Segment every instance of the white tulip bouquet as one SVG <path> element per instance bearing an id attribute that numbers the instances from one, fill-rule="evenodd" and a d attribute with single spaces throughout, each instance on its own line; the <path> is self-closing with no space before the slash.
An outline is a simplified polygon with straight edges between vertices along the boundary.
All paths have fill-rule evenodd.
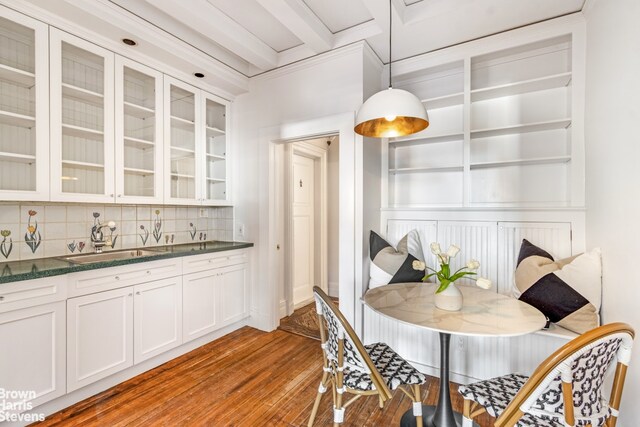
<path id="1" fill-rule="evenodd" d="M 425 271 L 425 276 L 421 279 L 425 283 L 431 276 L 436 276 L 440 284 L 435 293 L 439 293 L 445 290 L 450 284 L 463 277 L 478 274 L 475 272 L 480 266 L 479 261 L 473 259 L 469 260 L 465 266 L 452 273 L 450 266 L 450 260 L 456 257 L 460 251 L 459 247 L 451 244 L 446 253 L 442 251 L 439 243 L 433 242 L 430 246 L 432 253 L 437 256 L 440 264 L 440 270 L 436 270 L 426 266 L 424 262 L 417 260 L 413 262 L 412 266 L 414 270 Z M 490 289 L 492 282 L 488 279 L 479 277 L 476 281 L 476 285 L 484 289 Z M 429 270 L 433 273 L 428 273 Z"/>

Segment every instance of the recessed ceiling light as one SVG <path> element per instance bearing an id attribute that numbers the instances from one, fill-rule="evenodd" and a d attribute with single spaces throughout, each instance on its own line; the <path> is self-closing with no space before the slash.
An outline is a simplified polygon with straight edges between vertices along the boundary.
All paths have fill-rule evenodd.
<path id="1" fill-rule="evenodd" d="M 197 72 L 193 74 L 195 75 L 194 76 L 198 78 L 203 78 L 205 75 L 203 73 Z"/>
<path id="2" fill-rule="evenodd" d="M 129 46 L 136 46 L 137 44 L 137 42 L 131 39 L 127 38 L 123 38 L 122 41 L 125 44 Z"/>

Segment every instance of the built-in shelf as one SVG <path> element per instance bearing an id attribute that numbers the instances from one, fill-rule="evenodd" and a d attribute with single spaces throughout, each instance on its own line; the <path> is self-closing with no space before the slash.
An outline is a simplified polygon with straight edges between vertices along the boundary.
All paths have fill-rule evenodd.
<path id="1" fill-rule="evenodd" d="M 421 167 L 405 168 L 389 169 L 389 173 L 392 174 L 415 173 L 432 172 L 462 172 L 464 168 L 463 166 L 438 166 L 436 167 Z"/>
<path id="2" fill-rule="evenodd" d="M 31 128 L 35 126 L 35 117 L 11 112 L 5 111 L 0 110 L 0 123 L 27 128 Z"/>
<path id="3" fill-rule="evenodd" d="M 102 140 L 104 136 L 104 132 L 93 129 L 78 126 L 63 124 L 62 125 L 63 134 L 70 136 L 72 136 L 91 139 Z"/>
<path id="4" fill-rule="evenodd" d="M 570 84 L 572 76 L 572 72 L 568 72 L 512 83 L 490 87 L 477 89 L 471 91 L 471 100 L 472 102 L 501 97 L 521 94 L 530 92 L 539 91 L 556 88 L 565 87 Z"/>
<path id="5" fill-rule="evenodd" d="M 33 87 L 35 84 L 35 74 L 30 72 L 29 72 L 2 64 L 0 64 L 0 79 L 3 80 L 10 81 L 18 85 L 29 88 Z"/>
<path id="6" fill-rule="evenodd" d="M 147 119 L 155 116 L 155 110 L 129 102 L 124 102 L 124 113 L 127 115 L 143 119 Z"/>
<path id="7" fill-rule="evenodd" d="M 207 177 L 207 181 L 212 182 L 218 182 L 223 183 L 221 182 L 226 182 L 226 179 L 211 178 Z"/>
<path id="8" fill-rule="evenodd" d="M 66 160 L 62 160 L 62 162 L 63 166 L 72 167 L 78 169 L 98 170 L 102 170 L 104 169 L 104 165 L 100 164 L 85 162 Z"/>
<path id="9" fill-rule="evenodd" d="M 456 105 L 462 105 L 464 101 L 464 95 L 463 91 L 458 93 L 420 100 L 425 106 L 427 110 L 448 107 Z"/>
<path id="10" fill-rule="evenodd" d="M 27 163 L 27 164 L 35 162 L 36 158 L 34 155 L 29 155 L 13 153 L 4 152 L 0 152 L 0 160 L 6 160 L 17 163 Z"/>
<path id="11" fill-rule="evenodd" d="M 411 145 L 418 145 L 425 144 L 446 142 L 459 141 L 463 140 L 465 134 L 461 133 L 453 133 L 449 134 L 444 134 L 428 136 L 423 135 L 419 136 L 408 137 L 406 138 L 389 140 L 389 144 L 391 148 L 398 147 L 403 147 Z"/>
<path id="12" fill-rule="evenodd" d="M 155 142 L 149 141 L 142 139 L 130 137 L 124 137 L 125 146 L 127 146 L 140 149 L 145 149 L 152 148 L 155 146 Z"/>
<path id="13" fill-rule="evenodd" d="M 171 125 L 177 127 L 188 130 L 194 131 L 195 127 L 195 123 L 192 121 L 179 117 L 175 116 L 171 116 Z"/>
<path id="14" fill-rule="evenodd" d="M 534 165 L 561 163 L 566 163 L 571 161 L 571 156 L 557 156 L 553 157 L 549 157 L 525 159 L 519 159 L 488 162 L 477 162 L 469 164 L 471 169 L 475 169 L 490 168 L 511 166 Z"/>
<path id="15" fill-rule="evenodd" d="M 182 174 L 175 173 L 171 173 L 172 180 L 173 179 L 183 178 L 186 179 L 195 179 L 195 177 L 194 175 Z"/>
<path id="16" fill-rule="evenodd" d="M 183 153 L 194 155 L 195 153 L 195 151 L 191 149 L 182 148 L 180 147 L 172 146 L 171 149 L 172 150 Z"/>
<path id="17" fill-rule="evenodd" d="M 471 132 L 471 138 L 483 138 L 503 135 L 523 133 L 536 132 L 568 128 L 571 124 L 571 119 L 567 119 L 553 120 L 549 121 L 501 127 L 473 130 Z"/>
<path id="18" fill-rule="evenodd" d="M 104 102 L 104 98 L 103 94 L 88 90 L 80 87 L 65 83 L 62 83 L 62 92 L 63 96 L 68 97 L 74 98 L 93 105 L 102 106 Z"/>
<path id="19" fill-rule="evenodd" d="M 214 161 L 221 161 L 226 160 L 226 157 L 224 156 L 212 154 L 207 153 L 209 154 L 205 155 L 207 156 L 207 158 L 211 159 Z"/>
<path id="20" fill-rule="evenodd" d="M 125 173 L 127 174 L 140 175 L 145 176 L 154 174 L 154 170 L 148 170 L 144 169 L 132 168 L 124 167 L 126 168 L 123 168 Z"/>
<path id="21" fill-rule="evenodd" d="M 206 129 L 207 137 L 214 137 L 218 136 L 225 135 L 225 131 L 221 129 L 214 127 L 207 126 Z"/>

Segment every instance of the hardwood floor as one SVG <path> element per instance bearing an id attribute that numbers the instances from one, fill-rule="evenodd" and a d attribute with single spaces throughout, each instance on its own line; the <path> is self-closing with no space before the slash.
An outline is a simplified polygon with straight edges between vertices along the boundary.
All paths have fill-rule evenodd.
<path id="1" fill-rule="evenodd" d="M 246 327 L 217 340 L 48 417 L 40 426 L 275 426 L 306 426 L 321 375 L 321 350 L 318 341 L 278 330 L 268 333 Z M 346 410 L 344 426 L 396 426 L 404 412 L 410 408 L 411 402 L 403 393 L 397 392 L 394 397 L 381 411 L 378 407 L 376 398 L 361 398 Z M 328 392 L 322 401 L 315 425 L 326 426 L 332 424 L 331 396 Z M 423 390 L 426 404 L 434 404 L 437 397 L 438 379 L 430 378 Z M 462 403 L 458 393 L 453 391 L 454 408 L 460 410 Z M 489 417 L 480 421 L 482 427 L 491 425 Z"/>

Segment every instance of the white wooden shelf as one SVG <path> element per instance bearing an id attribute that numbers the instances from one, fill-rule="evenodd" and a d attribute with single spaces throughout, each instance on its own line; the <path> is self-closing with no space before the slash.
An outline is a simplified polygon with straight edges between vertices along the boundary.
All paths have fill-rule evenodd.
<path id="1" fill-rule="evenodd" d="M 567 119 L 554 120 L 541 122 L 501 127 L 483 129 L 473 130 L 471 132 L 471 138 L 473 139 L 512 134 L 535 132 L 568 128 L 571 124 L 571 119 L 567 118 Z"/>
<path id="2" fill-rule="evenodd" d="M 174 116 L 171 116 L 171 125 L 180 128 L 193 131 L 195 128 L 195 123 L 192 121 L 182 118 Z"/>
<path id="3" fill-rule="evenodd" d="M 124 114 L 142 119 L 146 119 L 150 118 L 155 117 L 155 110 L 129 102 L 124 102 Z"/>
<path id="4" fill-rule="evenodd" d="M 566 163 L 571 161 L 571 156 L 557 156 L 553 157 L 548 157 L 525 159 L 519 159 L 500 161 L 470 163 L 470 169 L 478 169 L 499 167 L 516 166 L 536 165 L 560 163 Z"/>
<path id="5" fill-rule="evenodd" d="M 221 183 L 226 182 L 226 179 L 211 178 L 207 177 L 207 181 L 217 183 Z"/>
<path id="6" fill-rule="evenodd" d="M 62 130 L 65 135 L 98 140 L 103 140 L 104 132 L 93 129 L 77 126 L 65 124 L 62 124 Z"/>
<path id="7" fill-rule="evenodd" d="M 104 102 L 104 95 L 99 93 L 69 84 L 63 82 L 62 87 L 62 92 L 63 96 L 68 97 L 74 98 L 88 103 L 99 106 L 103 106 Z"/>
<path id="8" fill-rule="evenodd" d="M 123 169 L 126 174 L 140 175 L 145 176 L 154 174 L 154 170 L 148 170 L 144 169 L 132 168 L 125 167 Z"/>
<path id="9" fill-rule="evenodd" d="M 104 165 L 100 164 L 85 162 L 66 160 L 62 160 L 63 167 L 64 166 L 72 167 L 77 169 L 98 170 L 102 170 L 104 169 Z"/>
<path id="10" fill-rule="evenodd" d="M 0 160 L 6 160 L 17 163 L 31 163 L 35 162 L 36 158 L 34 155 L 29 155 L 13 153 L 4 152 L 0 152 Z"/>
<path id="11" fill-rule="evenodd" d="M 207 158 L 211 159 L 214 161 L 222 161 L 226 160 L 226 156 L 224 156 L 212 154 L 207 153 Z"/>
<path id="12" fill-rule="evenodd" d="M 461 131 L 460 133 L 456 133 L 444 134 L 428 136 L 420 135 L 422 136 L 415 136 L 406 138 L 389 140 L 389 146 L 392 148 L 396 148 L 408 146 L 435 143 L 458 141 L 464 140 L 464 135 Z"/>
<path id="13" fill-rule="evenodd" d="M 175 173 L 171 173 L 172 180 L 173 179 L 177 179 L 181 178 L 188 179 L 195 179 L 195 177 L 194 175 L 182 174 Z"/>
<path id="14" fill-rule="evenodd" d="M 194 150 L 178 147 L 172 146 L 171 149 L 179 153 L 184 153 L 182 154 L 186 156 L 184 157 L 193 157 L 194 154 L 195 156 L 195 152 Z"/>
<path id="15" fill-rule="evenodd" d="M 390 174 L 416 173 L 433 172 L 462 172 L 465 168 L 461 165 L 454 166 L 448 166 L 426 167 L 400 168 L 394 169 L 389 169 Z"/>
<path id="16" fill-rule="evenodd" d="M 454 93 L 455 94 L 446 95 L 438 97 L 424 99 L 420 101 L 425 105 L 427 110 L 434 109 L 443 108 L 452 106 L 457 105 L 462 105 L 464 101 L 464 92 Z"/>
<path id="17" fill-rule="evenodd" d="M 570 84 L 572 76 L 572 72 L 568 72 L 512 83 L 490 87 L 477 89 L 471 91 L 471 102 L 521 94 L 530 92 L 539 91 L 556 88 L 565 87 Z"/>
<path id="18" fill-rule="evenodd" d="M 131 147 L 141 149 L 146 149 L 155 147 L 155 143 L 153 141 L 149 141 L 142 139 L 130 137 L 124 137 L 124 139 L 125 145 Z"/>
<path id="19" fill-rule="evenodd" d="M 214 127 L 210 127 L 208 126 L 206 127 L 207 137 L 214 137 L 218 136 L 225 135 L 225 131 L 221 129 Z"/>
<path id="20" fill-rule="evenodd" d="M 11 112 L 5 111 L 0 110 L 0 123 L 12 125 L 27 128 L 31 128 L 35 126 L 35 117 Z"/>
<path id="21" fill-rule="evenodd" d="M 18 85 L 29 88 L 33 87 L 35 84 L 35 74 L 30 72 L 29 72 L 2 64 L 0 64 L 0 79 L 10 81 Z"/>

